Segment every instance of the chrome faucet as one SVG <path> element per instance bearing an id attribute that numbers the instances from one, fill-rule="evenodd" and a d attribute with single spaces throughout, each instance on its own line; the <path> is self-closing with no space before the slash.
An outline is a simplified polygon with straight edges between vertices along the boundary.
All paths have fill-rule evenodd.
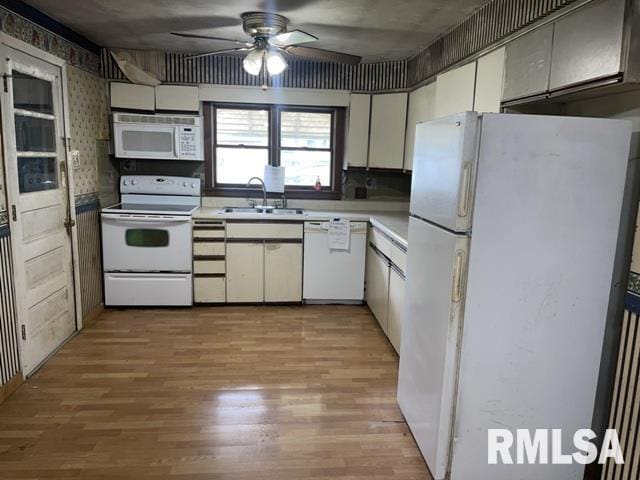
<path id="1" fill-rule="evenodd" d="M 266 207 L 267 205 L 267 196 L 266 187 L 264 181 L 259 177 L 251 177 L 247 183 L 247 187 L 251 186 L 252 182 L 256 180 L 261 184 L 263 192 L 263 206 Z"/>

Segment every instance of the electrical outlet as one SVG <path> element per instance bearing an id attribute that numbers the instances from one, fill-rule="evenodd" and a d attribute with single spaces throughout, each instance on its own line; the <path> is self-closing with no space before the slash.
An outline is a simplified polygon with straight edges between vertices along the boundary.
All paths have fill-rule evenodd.
<path id="1" fill-rule="evenodd" d="M 80 152 L 77 150 L 73 150 L 70 152 L 71 154 L 72 169 L 77 170 L 80 168 Z"/>

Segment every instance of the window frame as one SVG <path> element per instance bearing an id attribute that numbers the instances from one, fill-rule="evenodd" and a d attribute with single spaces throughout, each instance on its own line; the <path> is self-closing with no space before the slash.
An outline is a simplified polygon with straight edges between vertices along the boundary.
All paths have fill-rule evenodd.
<path id="1" fill-rule="evenodd" d="M 340 199 L 342 188 L 342 173 L 346 116 L 345 108 L 271 104 L 211 102 L 204 102 L 203 107 L 204 118 L 205 156 L 205 180 L 204 194 L 208 196 L 222 196 L 245 197 L 261 195 L 262 191 L 257 193 L 256 186 L 248 187 L 244 184 L 221 184 L 217 183 L 216 158 L 217 147 L 229 148 L 229 145 L 218 145 L 217 140 L 216 117 L 217 109 L 267 110 L 269 119 L 268 134 L 269 141 L 267 147 L 247 146 L 235 148 L 268 148 L 268 165 L 280 166 L 280 150 L 319 151 L 331 151 L 331 157 L 330 186 L 322 186 L 321 191 L 316 191 L 313 186 L 285 186 L 285 194 L 287 198 L 298 199 Z M 300 147 L 282 147 L 280 139 L 280 118 L 281 112 L 320 113 L 331 113 L 331 148 L 327 149 Z M 269 193 L 268 198 L 280 198 L 282 194 L 274 193 Z"/>

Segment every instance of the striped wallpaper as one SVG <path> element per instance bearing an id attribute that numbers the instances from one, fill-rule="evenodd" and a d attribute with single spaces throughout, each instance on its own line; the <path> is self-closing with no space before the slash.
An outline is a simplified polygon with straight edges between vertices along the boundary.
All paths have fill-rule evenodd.
<path id="1" fill-rule="evenodd" d="M 82 318 L 84 319 L 98 311 L 103 307 L 103 286 L 100 229 L 100 218 L 99 214 L 100 206 L 96 200 L 92 202 L 76 206 L 78 237 L 78 248 L 81 292 Z"/>
<path id="2" fill-rule="evenodd" d="M 407 62 L 403 60 L 355 65 L 346 65 L 293 59 L 289 61 L 289 68 L 279 76 L 268 79 L 269 86 L 297 88 L 330 89 L 356 91 L 383 91 L 407 88 Z M 247 74 L 242 67 L 243 56 L 217 56 L 200 58 L 195 61 L 185 61 L 186 54 L 140 51 L 127 51 L 132 61 L 166 83 L 191 84 L 208 84 L 258 86 L 262 85 L 262 78 Z M 124 80 L 124 77 L 107 49 L 102 50 L 102 68 L 104 78 L 112 80 Z"/>
<path id="3" fill-rule="evenodd" d="M 16 315 L 15 294 L 13 286 L 13 275 L 10 236 L 8 226 L 0 226 L 0 386 L 4 385 L 14 378 L 20 371 L 20 367 Z"/>
<path id="4" fill-rule="evenodd" d="M 640 476 L 640 330 L 640 297 L 630 292 L 627 297 L 627 309 L 624 314 L 621 339 L 616 372 L 613 400 L 609 423 L 609 428 L 614 428 L 618 433 L 625 461 L 625 465 L 617 465 L 611 461 L 604 466 L 601 480 L 637 480 Z"/>

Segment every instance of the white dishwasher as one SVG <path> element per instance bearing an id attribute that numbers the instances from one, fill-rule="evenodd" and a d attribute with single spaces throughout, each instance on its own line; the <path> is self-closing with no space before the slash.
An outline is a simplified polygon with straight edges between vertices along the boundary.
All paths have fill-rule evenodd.
<path id="1" fill-rule="evenodd" d="M 367 222 L 350 222 L 350 241 L 348 250 L 334 250 L 329 248 L 329 222 L 318 222 L 308 221 L 304 225 L 303 299 L 308 302 L 327 303 L 346 303 L 361 302 L 364 296 L 365 258 L 366 252 Z"/>

